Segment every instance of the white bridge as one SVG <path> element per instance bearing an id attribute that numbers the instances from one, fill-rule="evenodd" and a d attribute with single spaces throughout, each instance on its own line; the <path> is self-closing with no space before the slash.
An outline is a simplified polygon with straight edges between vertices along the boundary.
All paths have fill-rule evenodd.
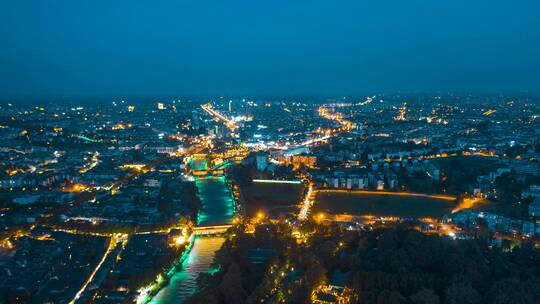
<path id="1" fill-rule="evenodd" d="M 193 230 L 195 235 L 213 235 L 222 234 L 228 230 L 226 229 L 231 228 L 232 224 L 223 224 L 223 225 L 203 226 L 199 226 L 194 228 Z"/>

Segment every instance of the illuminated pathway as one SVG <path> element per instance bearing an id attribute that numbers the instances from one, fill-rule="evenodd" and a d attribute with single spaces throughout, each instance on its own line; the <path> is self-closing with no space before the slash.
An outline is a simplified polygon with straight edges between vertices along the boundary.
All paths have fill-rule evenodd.
<path id="1" fill-rule="evenodd" d="M 316 192 L 325 193 L 345 193 L 364 194 L 368 194 L 396 196 L 424 197 L 427 198 L 440 199 L 442 200 L 453 201 L 457 198 L 454 196 L 442 194 L 428 194 L 408 192 L 399 192 L 383 191 L 361 190 L 357 190 L 335 189 L 321 189 Z"/>
<path id="2" fill-rule="evenodd" d="M 482 201 L 482 199 L 473 197 L 474 198 L 464 198 L 457 207 L 452 210 L 452 213 L 455 213 L 462 210 L 471 208 L 476 204 Z"/>
<path id="3" fill-rule="evenodd" d="M 304 199 L 301 203 L 298 219 L 302 221 L 306 220 L 310 210 L 313 205 L 314 201 L 314 196 L 316 195 L 316 191 L 313 190 L 313 186 L 314 185 L 310 184 L 308 190 Z"/>

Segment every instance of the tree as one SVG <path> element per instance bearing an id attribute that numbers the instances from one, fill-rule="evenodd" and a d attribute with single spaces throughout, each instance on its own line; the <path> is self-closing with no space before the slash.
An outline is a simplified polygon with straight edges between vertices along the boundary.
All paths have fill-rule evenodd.
<path id="1" fill-rule="evenodd" d="M 481 302 L 481 296 L 471 285 L 468 281 L 462 281 L 452 283 L 446 290 L 445 294 L 446 296 L 446 303 L 451 304 L 475 304 Z"/>
<path id="2" fill-rule="evenodd" d="M 406 303 L 406 299 L 402 295 L 402 294 L 397 291 L 391 291 L 386 289 L 380 293 L 377 299 L 377 304 L 395 304 Z"/>
<path id="3" fill-rule="evenodd" d="M 415 304 L 439 304 L 439 296 L 435 294 L 433 290 L 431 289 L 423 288 L 416 293 L 410 296 L 411 301 Z"/>
<path id="4" fill-rule="evenodd" d="M 487 297 L 488 303 L 499 304 L 528 304 L 539 303 L 537 301 L 540 297 L 540 282 L 539 280 L 524 282 L 514 278 L 510 279 L 504 279 L 495 283 L 489 291 Z"/>
<path id="5" fill-rule="evenodd" d="M 243 303 L 246 296 L 246 293 L 242 286 L 242 274 L 239 267 L 237 263 L 232 263 L 229 267 L 221 283 L 218 287 L 219 292 L 224 303 L 236 303 L 240 304 Z"/>
<path id="6" fill-rule="evenodd" d="M 283 222 L 277 224 L 268 222 L 258 226 L 255 233 L 248 233 L 238 227 L 232 229 L 221 249 L 215 255 L 214 263 L 219 264 L 221 270 L 200 282 L 199 291 L 194 297 L 200 301 L 190 303 L 309 303 L 312 291 L 328 284 L 329 275 L 338 269 L 349 274 L 343 284 L 357 302 L 369 304 L 380 303 L 436 304 L 441 303 L 458 304 L 494 303 L 499 304 L 516 303 L 521 304 L 540 303 L 540 252 L 531 244 L 515 247 L 511 253 L 489 248 L 485 243 L 474 240 L 452 240 L 434 235 L 427 235 L 402 225 L 392 228 L 376 228 L 372 230 L 348 231 L 339 226 L 327 225 L 305 224 L 303 228 L 310 236 L 306 242 L 297 242 L 291 235 L 291 229 Z M 271 249 L 272 255 L 266 263 L 253 263 L 250 259 L 252 251 L 258 248 Z"/>
<path id="7" fill-rule="evenodd" d="M 521 192 L 521 185 L 513 175 L 507 173 L 503 174 L 495 180 L 495 185 L 498 196 L 498 200 L 504 203 L 509 204 L 518 202 L 520 200 Z"/>

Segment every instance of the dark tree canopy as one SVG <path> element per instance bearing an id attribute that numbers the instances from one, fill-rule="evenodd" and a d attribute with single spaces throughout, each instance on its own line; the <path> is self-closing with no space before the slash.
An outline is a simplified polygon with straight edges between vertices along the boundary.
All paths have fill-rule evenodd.
<path id="1" fill-rule="evenodd" d="M 313 289 L 331 283 L 331 276 L 337 270 L 347 273 L 345 285 L 351 296 L 347 297 L 350 303 L 408 303 L 412 304 L 465 303 L 540 303 L 540 253 L 529 244 L 514 248 L 511 253 L 490 248 L 475 240 L 453 240 L 434 235 L 427 235 L 404 227 L 377 229 L 370 231 L 345 231 L 335 226 L 309 226 L 313 231 L 306 243 L 297 243 L 291 236 L 289 226 L 281 224 L 259 226 L 254 234 L 244 233 L 242 228 L 236 228 L 218 253 L 215 262 L 221 266 L 219 272 L 201 277 L 199 292 L 187 303 L 303 303 L 309 303 Z M 262 249 L 275 253 L 264 265 L 251 262 L 252 251 Z"/>

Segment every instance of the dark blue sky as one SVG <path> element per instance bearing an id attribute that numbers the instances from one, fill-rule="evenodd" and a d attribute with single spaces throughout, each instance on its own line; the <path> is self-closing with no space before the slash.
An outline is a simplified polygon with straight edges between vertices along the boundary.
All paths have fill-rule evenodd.
<path id="1" fill-rule="evenodd" d="M 0 2 L 0 98 L 70 95 L 75 96 L 241 95 L 363 94 L 384 91 L 424 91 L 447 90 L 482 92 L 520 91 L 525 90 L 538 92 L 540 88 L 540 0 L 430 0 L 328 1 L 310 0 L 224 1 L 194 0 L 160 1 L 8 0 Z"/>

